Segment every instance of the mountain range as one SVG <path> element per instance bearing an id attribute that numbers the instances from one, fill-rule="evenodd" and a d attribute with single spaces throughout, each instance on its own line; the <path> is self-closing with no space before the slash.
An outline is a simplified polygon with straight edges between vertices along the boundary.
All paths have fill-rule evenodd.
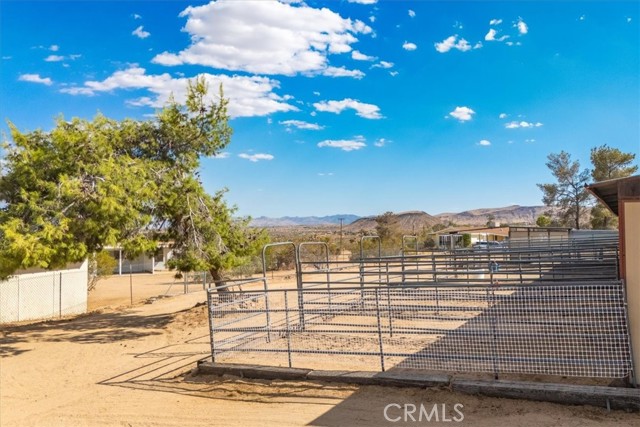
<path id="1" fill-rule="evenodd" d="M 514 205 L 506 207 L 474 209 L 457 213 L 443 213 L 432 215 L 422 211 L 412 211 L 396 213 L 394 221 L 399 228 L 406 230 L 418 230 L 424 227 L 431 227 L 436 224 L 441 223 L 447 224 L 451 222 L 460 225 L 469 225 L 474 226 L 485 225 L 491 217 L 496 222 L 504 224 L 535 225 L 536 218 L 549 209 L 544 206 L 525 206 Z M 339 214 L 341 215 L 298 217 L 283 217 L 279 218 L 259 217 L 252 220 L 251 225 L 257 227 L 279 227 L 331 225 L 339 225 L 342 217 L 345 230 L 350 231 L 368 230 L 376 227 L 375 216 L 363 217 L 350 214 Z"/>

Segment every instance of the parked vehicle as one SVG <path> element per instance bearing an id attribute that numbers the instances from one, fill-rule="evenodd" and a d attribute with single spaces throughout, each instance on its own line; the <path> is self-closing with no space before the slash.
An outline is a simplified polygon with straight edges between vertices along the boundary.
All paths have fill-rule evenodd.
<path id="1" fill-rule="evenodd" d="M 475 243 L 474 243 L 472 247 L 475 250 L 498 250 L 503 248 L 503 244 L 497 241 L 479 241 Z"/>

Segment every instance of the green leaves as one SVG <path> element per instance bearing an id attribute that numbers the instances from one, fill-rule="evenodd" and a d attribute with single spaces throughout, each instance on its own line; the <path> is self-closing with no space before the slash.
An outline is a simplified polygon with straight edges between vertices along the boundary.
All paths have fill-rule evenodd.
<path id="1" fill-rule="evenodd" d="M 22 133 L 10 122 L 11 141 L 5 142 L 6 160 L 0 180 L 0 279 L 10 275 L 17 269 L 35 266 L 53 268 L 84 259 L 88 254 L 102 250 L 106 246 L 121 245 L 129 258 L 156 250 L 158 239 L 173 239 L 177 256 L 174 264 L 181 269 L 225 269 L 237 266 L 266 239 L 261 233 L 247 230 L 246 222 L 233 220 L 234 209 L 226 206 L 222 193 L 207 195 L 196 176 L 200 157 L 217 154 L 229 144 L 232 131 L 228 125 L 227 102 L 220 87 L 219 102 L 207 103 L 207 84 L 202 78 L 190 82 L 186 104 L 179 105 L 172 101 L 150 121 L 112 120 L 99 114 L 92 120 L 58 118 L 55 128 L 49 132 L 37 131 Z"/>

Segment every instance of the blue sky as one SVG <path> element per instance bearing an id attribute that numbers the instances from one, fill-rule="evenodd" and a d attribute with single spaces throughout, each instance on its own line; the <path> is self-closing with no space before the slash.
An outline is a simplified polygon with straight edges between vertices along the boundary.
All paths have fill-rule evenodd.
<path id="1" fill-rule="evenodd" d="M 590 148 L 605 144 L 640 155 L 640 2 L 613 2 L 497 2 L 356 0 L 320 1 L 219 0 L 215 2 L 177 1 L 1 1 L 0 6 L 0 116 L 15 123 L 20 130 L 51 129 L 56 116 L 93 118 L 97 111 L 116 119 L 130 117 L 145 120 L 173 93 L 180 100 L 187 79 L 203 73 L 214 88 L 221 81 L 230 100 L 234 140 L 221 156 L 202 160 L 202 180 L 209 191 L 228 187 L 228 201 L 238 205 L 240 213 L 254 216 L 319 215 L 342 213 L 369 215 L 388 211 L 423 210 L 433 214 L 484 207 L 541 204 L 541 194 L 535 184 L 552 180 L 545 164 L 547 154 L 566 150 L 588 167 Z"/>

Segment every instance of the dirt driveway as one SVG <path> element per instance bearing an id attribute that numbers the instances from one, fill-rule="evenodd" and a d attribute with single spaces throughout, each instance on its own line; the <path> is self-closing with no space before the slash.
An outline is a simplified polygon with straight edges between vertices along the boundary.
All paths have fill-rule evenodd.
<path id="1" fill-rule="evenodd" d="M 407 389 L 341 385 L 310 382 L 251 381 L 234 378 L 195 378 L 188 375 L 197 360 L 206 357 L 209 351 L 206 312 L 203 306 L 193 307 L 205 299 L 203 291 L 164 299 L 123 311 L 105 310 L 74 319 L 2 328 L 0 332 L 0 426 L 352 426 L 401 425 L 534 426 L 640 426 L 640 415 L 588 407 L 576 407 L 512 400 L 459 395 L 446 390 Z M 464 419 L 461 423 L 440 421 L 393 422 L 385 420 L 384 408 L 393 403 L 401 406 L 422 404 L 430 411 L 435 403 L 452 417 L 454 405 L 460 404 Z M 393 405 L 387 413 L 389 419 L 396 420 L 403 410 Z"/>

